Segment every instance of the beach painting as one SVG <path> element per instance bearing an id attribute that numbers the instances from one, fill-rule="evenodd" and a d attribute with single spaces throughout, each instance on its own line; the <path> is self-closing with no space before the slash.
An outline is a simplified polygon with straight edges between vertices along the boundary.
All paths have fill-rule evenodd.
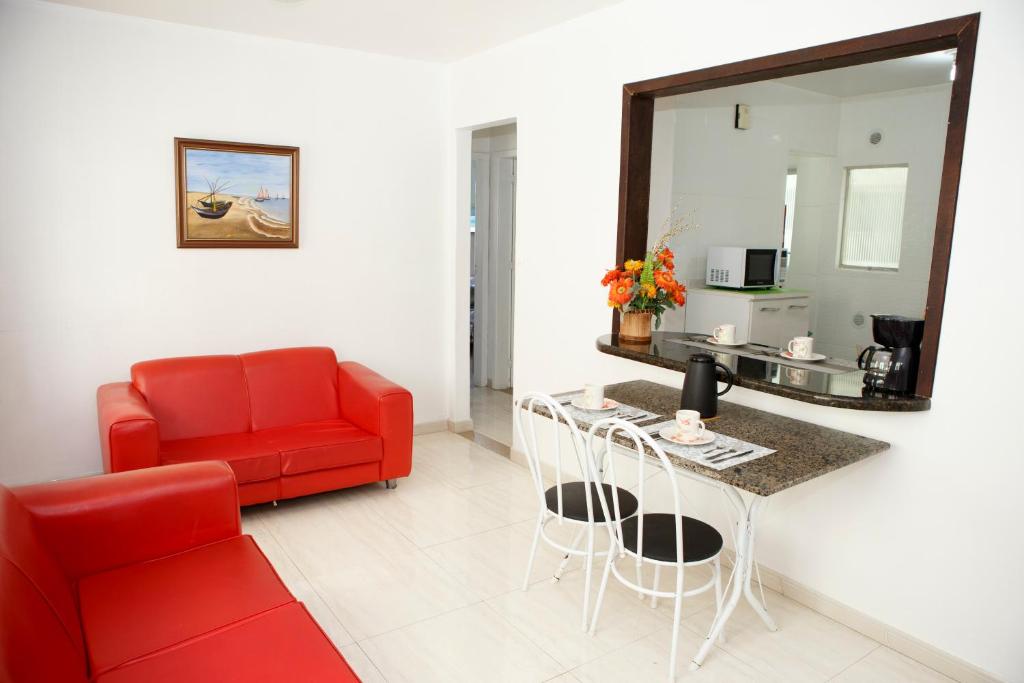
<path id="1" fill-rule="evenodd" d="M 178 247 L 278 247 L 293 248 L 298 246 L 298 148 L 266 145 L 175 138 L 176 157 L 178 234 Z"/>

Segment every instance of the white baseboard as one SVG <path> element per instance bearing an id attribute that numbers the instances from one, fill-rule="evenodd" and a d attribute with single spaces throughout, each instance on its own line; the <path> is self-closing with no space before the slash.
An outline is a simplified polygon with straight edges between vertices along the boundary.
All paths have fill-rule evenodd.
<path id="1" fill-rule="evenodd" d="M 473 431 L 473 422 L 470 418 L 465 420 L 447 420 L 447 431 L 458 433 Z"/>
<path id="2" fill-rule="evenodd" d="M 437 421 L 425 422 L 414 424 L 413 434 L 416 435 L 448 431 L 448 422 L 444 420 L 439 420 Z"/>
<path id="3" fill-rule="evenodd" d="M 890 626 L 831 597 L 817 591 L 763 565 L 759 565 L 761 579 L 765 587 L 783 595 L 809 608 L 953 679 L 965 683 L 999 683 L 999 679 L 990 673 L 968 662 L 935 647 L 917 638 Z M 512 462 L 527 467 L 526 454 L 514 448 L 509 455 Z M 542 463 L 542 475 L 553 482 L 555 468 L 547 463 Z M 734 552 L 727 549 L 723 551 L 724 562 L 731 566 L 734 560 Z"/>

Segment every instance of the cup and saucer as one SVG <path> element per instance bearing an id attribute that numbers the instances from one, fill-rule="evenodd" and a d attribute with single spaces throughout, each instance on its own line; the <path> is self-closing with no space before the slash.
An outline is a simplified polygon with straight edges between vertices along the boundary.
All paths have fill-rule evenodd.
<path id="1" fill-rule="evenodd" d="M 586 384 L 582 395 L 571 400 L 571 405 L 580 410 L 591 412 L 608 412 L 616 409 L 621 405 L 617 402 L 604 396 L 604 385 Z"/>
<path id="2" fill-rule="evenodd" d="M 707 337 L 706 342 L 716 345 L 730 347 L 742 346 L 747 343 L 745 340 L 741 341 L 736 339 L 736 326 L 733 324 L 722 324 L 714 329 L 711 336 Z"/>
<path id="3" fill-rule="evenodd" d="M 678 410 L 676 414 L 675 423 L 660 430 L 658 435 L 667 441 L 684 446 L 697 446 L 709 444 L 714 441 L 716 435 L 708 430 L 700 419 L 700 412 L 693 410 Z"/>
<path id="4" fill-rule="evenodd" d="M 815 362 L 823 360 L 828 357 L 823 354 L 813 352 L 813 337 L 802 337 L 794 337 L 787 345 L 787 349 L 782 351 L 779 355 L 788 360 Z"/>

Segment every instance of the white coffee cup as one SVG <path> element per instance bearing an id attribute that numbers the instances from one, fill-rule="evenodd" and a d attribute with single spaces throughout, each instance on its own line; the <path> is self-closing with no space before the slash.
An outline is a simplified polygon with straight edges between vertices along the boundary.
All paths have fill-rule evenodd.
<path id="1" fill-rule="evenodd" d="M 720 343 L 731 344 L 735 343 L 735 338 L 736 326 L 733 324 L 721 324 L 713 330 L 712 336 L 715 341 Z"/>
<path id="2" fill-rule="evenodd" d="M 596 409 L 604 408 L 604 386 L 595 384 L 584 384 L 583 403 L 587 408 Z"/>
<path id="3" fill-rule="evenodd" d="M 695 410 L 678 410 L 675 414 L 675 421 L 677 429 L 677 434 L 684 440 L 696 440 L 704 436 L 706 429 L 705 425 L 700 419 L 700 413 Z"/>
<path id="4" fill-rule="evenodd" d="M 788 344 L 788 350 L 793 358 L 803 359 L 810 358 L 813 353 L 813 338 L 804 336 L 793 338 Z"/>

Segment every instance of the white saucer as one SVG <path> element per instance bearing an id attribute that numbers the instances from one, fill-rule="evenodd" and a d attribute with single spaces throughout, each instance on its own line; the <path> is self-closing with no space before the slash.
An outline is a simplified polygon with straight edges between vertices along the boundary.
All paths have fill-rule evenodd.
<path id="1" fill-rule="evenodd" d="M 795 357 L 787 350 L 780 352 L 780 356 L 788 360 L 810 362 L 817 362 L 826 359 L 827 355 L 816 353 L 812 353 L 808 358 L 799 358 Z"/>
<path id="2" fill-rule="evenodd" d="M 706 339 L 707 342 L 719 346 L 734 347 L 746 345 L 749 342 L 745 341 L 735 341 L 730 343 L 716 340 L 712 337 L 708 336 Z"/>
<path id="3" fill-rule="evenodd" d="M 582 401 L 582 397 L 572 399 L 571 405 L 576 408 L 584 411 L 593 412 L 605 412 L 617 409 L 620 405 L 617 401 L 607 398 L 604 399 L 604 404 L 602 408 L 591 408 L 585 405 Z"/>
<path id="4" fill-rule="evenodd" d="M 670 426 L 664 428 L 659 431 L 659 435 L 663 438 L 675 444 L 687 446 L 696 446 L 705 445 L 713 442 L 716 437 L 714 433 L 706 430 L 703 436 L 693 440 L 682 440 L 677 437 L 677 428 Z"/>

